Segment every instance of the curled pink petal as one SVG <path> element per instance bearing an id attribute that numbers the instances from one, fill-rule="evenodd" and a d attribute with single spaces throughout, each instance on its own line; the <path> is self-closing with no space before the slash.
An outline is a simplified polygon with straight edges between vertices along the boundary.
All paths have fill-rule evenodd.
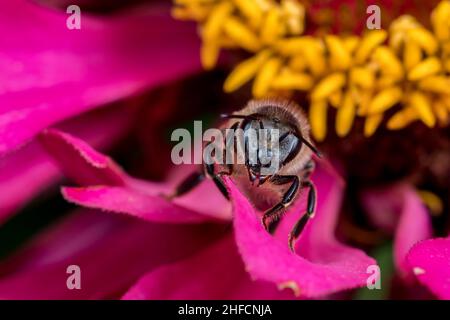
<path id="1" fill-rule="evenodd" d="M 67 175 L 82 186 L 89 186 L 85 188 L 63 188 L 63 194 L 67 200 L 86 207 L 101 209 L 113 212 L 127 213 L 140 218 L 151 221 L 175 223 L 180 222 L 204 222 L 205 220 L 222 221 L 230 219 L 230 206 L 216 189 L 211 181 L 206 181 L 193 191 L 182 197 L 177 198 L 170 202 L 164 199 L 162 195 L 171 193 L 175 189 L 174 180 L 170 183 L 154 183 L 137 179 L 129 176 L 109 157 L 98 152 L 92 148 L 85 142 L 64 132 L 52 129 L 47 129 L 40 136 L 40 140 L 47 150 L 57 161 Z M 179 182 L 183 179 L 179 177 L 175 180 Z M 205 197 L 206 192 L 209 196 Z"/>
<path id="2" fill-rule="evenodd" d="M 429 239 L 432 235 L 431 217 L 420 198 L 415 191 L 408 187 L 403 194 L 403 205 L 402 210 L 395 234 L 394 251 L 394 261 L 402 276 L 407 278 L 411 275 L 405 259 L 406 255 L 413 245 L 422 240 Z"/>
<path id="3" fill-rule="evenodd" d="M 59 169 L 52 160 L 39 143 L 33 141 L 18 151 L 6 155 L 0 158 L 0 202 L 0 224 L 12 214 L 28 203 L 31 199 L 51 185 L 62 179 L 62 175 Z M 60 127 L 81 137 L 97 148 L 102 149 L 111 147 L 126 131 L 129 127 L 130 122 L 129 118 L 122 115 L 129 114 L 129 109 L 127 105 L 118 107 L 112 107 L 87 113 L 59 124 Z"/>
<path id="4" fill-rule="evenodd" d="M 206 249 L 187 259 L 178 261 L 174 263 L 162 266 L 145 275 L 124 295 L 123 299 L 130 300 L 157 299 L 276 299 L 289 298 L 293 296 L 287 291 L 280 291 L 271 283 L 260 281 L 253 281 L 245 270 L 241 259 L 239 255 L 232 234 L 210 245 Z"/>
<path id="5" fill-rule="evenodd" d="M 319 169 L 315 174 L 313 179 L 317 187 L 319 199 L 315 218 L 308 223 L 297 244 L 297 254 L 292 253 L 288 248 L 286 233 L 282 241 L 267 233 L 263 228 L 257 214 L 246 198 L 241 194 L 230 180 L 227 181 L 234 207 L 234 221 L 236 241 L 247 270 L 253 278 L 273 282 L 280 287 L 290 287 L 296 295 L 307 297 L 318 297 L 342 290 L 359 287 L 366 285 L 369 275 L 366 268 L 377 263 L 361 251 L 341 244 L 334 237 L 334 230 L 339 209 L 342 187 L 336 180 Z M 287 215 L 299 217 L 292 209 Z"/>
<path id="6" fill-rule="evenodd" d="M 141 193 L 135 190 L 121 187 L 94 186 L 92 187 L 86 187 L 76 188 L 66 187 L 62 189 L 63 196 L 69 201 L 82 206 L 104 210 L 119 213 L 126 213 L 145 220 L 153 222 L 178 223 L 195 223 L 204 222 L 213 219 L 213 217 L 200 214 L 199 212 L 190 210 L 172 203 L 159 196 L 153 196 Z"/>
<path id="7" fill-rule="evenodd" d="M 170 16 L 167 8 L 157 7 L 144 8 L 140 11 L 108 18 L 91 16 L 83 12 L 81 30 L 69 30 L 66 26 L 67 14 L 62 10 L 53 10 L 38 5 L 32 1 L 19 0 L 12 2 L 5 1 L 0 12 L 0 30 L 4 30 L 0 40 L 0 154 L 17 148 L 43 129 L 65 119 L 141 91 L 199 70 L 198 41 L 194 28 L 173 20 Z"/>
<path id="8" fill-rule="evenodd" d="M 450 300 L 450 238 L 436 238 L 422 241 L 413 246 L 406 257 L 406 260 L 409 266 L 416 276 L 418 280 L 440 299 Z"/>
<path id="9" fill-rule="evenodd" d="M 85 185 L 94 185 L 99 184 L 116 185 L 120 186 L 125 184 L 126 176 L 119 166 L 110 158 L 96 151 L 83 141 L 70 135 L 54 129 L 47 129 L 39 137 L 41 142 L 57 161 L 69 177 L 80 184 Z"/>
<path id="10" fill-rule="evenodd" d="M 422 240 L 430 238 L 432 234 L 431 218 L 426 208 L 417 194 L 411 186 L 404 184 L 400 184 L 384 189 L 367 191 L 363 196 L 363 201 L 369 215 L 374 223 L 387 231 L 394 233 L 394 262 L 402 277 L 407 281 L 412 280 L 410 269 L 405 264 L 405 256 L 414 244 Z"/>

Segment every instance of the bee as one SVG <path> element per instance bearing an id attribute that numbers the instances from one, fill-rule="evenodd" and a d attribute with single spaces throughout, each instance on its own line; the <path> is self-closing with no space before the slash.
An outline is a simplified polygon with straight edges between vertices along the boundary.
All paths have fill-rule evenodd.
<path id="1" fill-rule="evenodd" d="M 243 161 L 230 163 L 215 163 L 213 159 L 206 158 L 200 170 L 194 172 L 181 182 L 169 198 L 178 197 L 190 191 L 206 178 L 210 178 L 225 197 L 229 199 L 228 192 L 223 180 L 223 176 L 230 176 L 239 188 L 262 214 L 261 219 L 262 224 L 267 231 L 273 234 L 282 216 L 294 202 L 301 190 L 308 190 L 306 211 L 293 227 L 288 238 L 288 246 L 293 252 L 296 239 L 298 239 L 308 220 L 314 216 L 316 201 L 316 189 L 310 178 L 315 166 L 312 158 L 313 154 L 321 157 L 320 153 L 310 141 L 310 128 L 306 117 L 298 105 L 290 101 L 274 99 L 250 100 L 245 107 L 239 111 L 221 116 L 225 119 L 219 128 L 223 131 L 240 129 L 243 135 L 231 137 L 236 141 L 235 147 L 243 144 Z M 269 157 L 272 161 L 262 161 L 262 146 L 267 155 L 277 155 L 278 165 L 270 170 L 274 158 Z M 249 141 L 251 130 L 255 130 L 257 141 Z M 222 147 L 228 143 L 230 135 L 225 135 Z M 252 151 L 257 155 L 256 160 L 251 158 Z M 265 136 L 256 130 L 265 130 Z"/>

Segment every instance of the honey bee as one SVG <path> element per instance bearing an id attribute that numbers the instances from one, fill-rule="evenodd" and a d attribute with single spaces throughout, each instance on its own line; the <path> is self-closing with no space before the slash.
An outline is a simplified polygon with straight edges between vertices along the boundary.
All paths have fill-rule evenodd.
<path id="1" fill-rule="evenodd" d="M 310 178 L 315 166 L 312 156 L 314 154 L 321 158 L 320 153 L 310 141 L 309 125 L 305 115 L 297 104 L 284 100 L 264 99 L 262 100 L 252 100 L 241 110 L 231 114 L 221 115 L 224 120 L 219 129 L 224 130 L 229 129 L 234 130 L 241 129 L 243 133 L 240 139 L 235 136 L 232 138 L 239 140 L 237 144 L 242 143 L 244 147 L 244 161 L 240 163 L 217 164 L 213 160 L 204 162 L 201 170 L 193 173 L 181 182 L 169 198 L 178 197 L 188 192 L 206 178 L 210 178 L 225 197 L 229 198 L 228 192 L 223 181 L 223 176 L 230 176 L 239 188 L 252 202 L 256 208 L 262 212 L 261 220 L 264 227 L 270 233 L 274 232 L 282 216 L 294 202 L 301 190 L 308 190 L 306 213 L 299 219 L 290 232 L 288 239 L 288 246 L 293 252 L 295 242 L 304 228 L 308 220 L 314 216 L 316 201 L 316 189 Z M 272 162 L 262 161 L 261 152 L 261 146 L 265 146 L 267 154 L 272 155 L 276 154 L 278 158 L 278 166 L 272 171 L 268 170 Z M 251 130 L 262 129 L 267 131 L 267 135 L 257 134 L 257 143 L 250 143 L 248 134 Z M 256 160 L 250 158 L 252 150 L 258 155 Z M 274 145 L 274 136 L 278 139 Z M 224 141 L 224 146 L 229 141 Z"/>

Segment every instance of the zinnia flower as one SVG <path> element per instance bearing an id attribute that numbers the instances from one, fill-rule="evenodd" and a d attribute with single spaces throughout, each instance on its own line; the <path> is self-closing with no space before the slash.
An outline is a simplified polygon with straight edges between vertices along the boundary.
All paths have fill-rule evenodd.
<path id="1" fill-rule="evenodd" d="M 355 289 L 368 285 L 371 267 L 380 266 L 384 298 L 450 298 L 448 200 L 450 147 L 448 125 L 449 79 L 450 3 L 444 0 L 426 11 L 407 6 L 399 10 L 383 3 L 391 15 L 383 29 L 361 33 L 361 22 L 348 27 L 319 3 L 311 6 L 297 1 L 245 0 L 176 0 L 172 10 L 173 18 L 198 22 L 201 44 L 193 24 L 177 21 L 169 16 L 169 6 L 151 2 L 133 10 L 119 9 L 112 14 L 98 16 L 82 11 L 82 29 L 67 30 L 65 11 L 22 0 L 3 5 L 0 17 L 2 36 L 0 108 L 0 216 L 3 234 L 26 227 L 13 227 L 23 216 L 38 215 L 46 208 L 60 219 L 24 239 L 21 247 L 1 251 L 4 258 L 0 265 L 0 298 L 41 299 L 273 299 L 355 297 Z M 170 165 L 169 131 L 199 117 L 205 120 L 243 104 L 248 97 L 284 96 L 297 101 L 307 110 L 313 135 L 327 159 L 319 161 L 312 178 L 317 188 L 318 199 L 315 217 L 308 222 L 292 253 L 286 244 L 288 232 L 305 208 L 304 193 L 286 213 L 274 235 L 267 234 L 260 222 L 260 214 L 236 186 L 232 177 L 225 180 L 231 201 L 227 203 L 209 179 L 188 194 L 170 201 L 165 198 L 195 167 Z M 81 269 L 81 290 L 68 290 L 66 269 L 75 264 Z M 393 237 L 392 254 L 396 272 L 390 272 L 378 254 Z M 331 2 L 339 16 L 347 4 L 338 0 Z M 61 195 L 54 196 L 53 188 L 62 184 Z"/>

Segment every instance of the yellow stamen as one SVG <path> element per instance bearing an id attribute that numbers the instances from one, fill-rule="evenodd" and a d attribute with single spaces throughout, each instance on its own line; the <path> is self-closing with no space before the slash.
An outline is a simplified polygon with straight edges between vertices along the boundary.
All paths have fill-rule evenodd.
<path id="1" fill-rule="evenodd" d="M 393 86 L 399 82 L 398 79 L 389 75 L 382 75 L 377 81 L 376 85 L 377 89 L 382 90 Z"/>
<path id="2" fill-rule="evenodd" d="M 399 111 L 391 117 L 388 121 L 386 125 L 388 129 L 393 130 L 397 130 L 401 129 L 405 127 L 412 122 L 418 119 L 417 114 L 417 113 L 413 108 L 409 107 L 407 108 L 402 109 L 404 110 Z"/>
<path id="3" fill-rule="evenodd" d="M 286 16 L 288 30 L 291 34 L 296 35 L 303 33 L 304 29 L 304 20 L 305 12 L 304 8 L 302 4 L 295 0 L 282 0 L 281 3 L 282 9 Z"/>
<path id="4" fill-rule="evenodd" d="M 440 123 L 440 124 L 445 125 L 447 124 L 449 119 L 449 115 L 446 107 L 442 101 L 438 100 L 434 102 L 432 106 L 433 108 L 433 110 Z"/>
<path id="5" fill-rule="evenodd" d="M 343 43 L 347 51 L 351 54 L 354 52 L 358 45 L 360 40 L 360 38 L 356 36 L 350 36 L 343 39 Z"/>
<path id="6" fill-rule="evenodd" d="M 448 60 L 444 61 L 444 68 L 446 72 L 450 72 L 450 59 L 446 59 Z"/>
<path id="7" fill-rule="evenodd" d="M 304 50 L 304 49 L 308 42 L 307 37 L 292 37 L 294 38 L 283 39 L 277 42 L 276 47 L 281 54 L 288 55 L 295 55 L 300 53 L 301 54 Z"/>
<path id="8" fill-rule="evenodd" d="M 449 113 L 450 111 L 450 96 L 445 96 L 441 98 L 441 102 L 445 105 Z"/>
<path id="9" fill-rule="evenodd" d="M 307 63 L 308 67 L 315 76 L 319 76 L 324 73 L 326 68 L 326 64 L 324 54 L 324 49 L 322 44 L 319 40 L 315 39 L 308 38 L 306 41 L 306 45 L 303 49 L 303 54 Z"/>
<path id="10" fill-rule="evenodd" d="M 263 12 L 261 8 L 256 1 L 252 0 L 232 0 L 233 3 L 243 15 L 244 16 L 248 19 L 251 26 L 256 29 L 261 24 L 263 16 Z"/>
<path id="11" fill-rule="evenodd" d="M 439 216 L 443 211 L 443 207 L 444 207 L 441 199 L 435 194 L 429 191 L 423 190 L 419 190 L 418 193 L 422 200 L 429 209 L 434 216 Z"/>
<path id="12" fill-rule="evenodd" d="M 364 126 L 364 133 L 365 137 L 369 137 L 373 135 L 374 134 L 381 123 L 383 119 L 383 114 L 373 114 L 375 115 L 371 115 L 366 118 Z"/>
<path id="13" fill-rule="evenodd" d="M 252 94 L 257 97 L 270 96 L 293 96 L 297 90 L 305 92 L 310 102 L 310 117 L 314 122 L 313 135 L 324 140 L 326 132 L 326 114 L 329 104 L 337 109 L 336 131 L 340 137 L 351 131 L 356 114 L 365 118 L 364 127 L 365 136 L 373 135 L 382 122 L 385 111 L 400 103 L 404 108 L 393 115 L 386 124 L 389 129 L 399 129 L 418 119 L 431 128 L 437 123 L 447 126 L 450 119 L 450 1 L 443 1 L 433 11 L 431 17 L 432 30 L 428 30 L 411 16 L 402 16 L 392 22 L 388 32 L 384 30 L 371 30 L 361 37 L 355 36 L 326 35 L 322 37 L 312 36 L 300 36 L 304 27 L 304 6 L 296 0 L 175 0 L 176 5 L 172 11 L 173 16 L 180 19 L 192 19 L 199 23 L 202 40 L 201 59 L 203 66 L 208 70 L 216 65 L 221 49 L 230 48 L 242 49 L 255 54 L 234 68 L 224 83 L 224 90 L 230 93 L 253 79 Z"/>
<path id="14" fill-rule="evenodd" d="M 450 2 L 446 1 L 441 1 L 438 5 L 433 11 L 431 15 L 431 20 L 437 39 L 442 42 L 450 40 L 450 22 L 449 24 L 450 18 Z"/>
<path id="15" fill-rule="evenodd" d="M 318 100 L 312 101 L 309 112 L 309 117 L 310 121 L 311 129 L 313 135 L 317 141 L 323 141 L 326 135 L 327 127 L 327 109 L 328 109 L 326 100 L 322 99 L 323 100 Z"/>
<path id="16" fill-rule="evenodd" d="M 329 95 L 328 100 L 331 105 L 336 108 L 338 108 L 341 104 L 342 96 L 342 92 L 341 90 L 337 90 Z"/>
<path id="17" fill-rule="evenodd" d="M 308 90 L 312 88 L 313 84 L 313 78 L 309 74 L 305 73 L 301 73 L 293 72 L 287 69 L 285 69 L 273 80 L 271 86 L 273 89 L 282 90 L 294 89 L 299 90 Z"/>
<path id="18" fill-rule="evenodd" d="M 265 18 L 264 21 L 261 32 L 261 38 L 263 43 L 267 44 L 271 44 L 281 37 L 282 33 L 284 32 L 280 14 L 279 9 L 275 7 L 270 9 Z"/>
<path id="19" fill-rule="evenodd" d="M 406 69 L 410 70 L 420 62 L 422 55 L 420 48 L 417 44 L 411 41 L 409 41 L 405 43 L 405 47 L 403 55 L 404 64 Z"/>
<path id="20" fill-rule="evenodd" d="M 254 96 L 259 98 L 265 96 L 268 92 L 271 83 L 275 76 L 278 72 L 280 68 L 282 63 L 281 59 L 276 57 L 272 57 L 266 62 L 265 62 L 256 76 L 253 86 L 252 91 Z"/>
<path id="21" fill-rule="evenodd" d="M 231 13 L 233 8 L 232 4 L 229 2 L 222 2 L 217 5 L 214 8 L 211 12 L 209 17 L 204 26 L 202 34 L 204 41 L 208 41 L 217 40 L 218 37 L 224 23 L 227 18 Z"/>
<path id="22" fill-rule="evenodd" d="M 343 43 L 338 37 L 333 35 L 325 36 L 325 41 L 327 45 L 330 52 L 330 63 L 331 67 L 337 70 L 345 70 L 350 67 L 351 62 L 351 58 L 349 52 L 346 48 Z"/>
<path id="23" fill-rule="evenodd" d="M 324 54 L 324 49 L 322 44 L 320 40 L 309 37 L 296 37 L 293 38 L 281 40 L 277 42 L 276 46 L 280 53 L 286 55 L 294 55 L 301 54 L 304 58 L 308 67 L 315 76 L 319 76 L 326 71 L 326 64 Z"/>
<path id="24" fill-rule="evenodd" d="M 427 126 L 432 127 L 435 125 L 436 120 L 434 115 L 432 111 L 431 105 L 429 100 L 423 93 L 416 91 L 411 94 L 409 98 L 409 102 L 411 106 L 412 107 L 416 110 L 419 117 Z"/>
<path id="25" fill-rule="evenodd" d="M 367 112 L 369 107 L 372 100 L 373 95 L 373 91 L 371 90 L 365 90 L 359 93 L 359 100 L 358 102 L 359 106 L 357 111 L 357 115 L 362 116 L 368 115 L 367 114 Z"/>
<path id="26" fill-rule="evenodd" d="M 366 34 L 361 41 L 360 45 L 357 49 L 355 55 L 355 62 L 358 64 L 364 63 L 367 59 L 372 51 L 379 45 L 385 41 L 387 37 L 387 32 L 384 30 L 375 30 Z"/>
<path id="27" fill-rule="evenodd" d="M 408 31 L 408 38 L 410 39 L 419 45 L 428 55 L 432 55 L 436 52 L 438 48 L 438 44 L 432 33 L 424 28 L 420 27 L 422 28 L 416 28 Z"/>
<path id="28" fill-rule="evenodd" d="M 373 99 L 369 105 L 368 110 L 368 114 L 370 115 L 383 112 L 390 108 L 396 104 L 401 101 L 402 95 L 402 90 L 398 87 L 392 87 L 390 88 L 384 89 L 377 94 Z"/>
<path id="29" fill-rule="evenodd" d="M 245 25 L 237 19 L 233 17 L 229 17 L 225 22 L 223 26 L 224 30 L 228 36 L 241 46 L 243 48 L 249 50 L 247 51 L 256 52 L 261 46 L 261 45 L 258 39 L 252 31 Z"/>
<path id="30" fill-rule="evenodd" d="M 307 64 L 305 58 L 301 55 L 300 54 L 291 58 L 289 62 L 289 67 L 294 70 L 297 71 L 303 71 L 307 68 Z"/>
<path id="31" fill-rule="evenodd" d="M 350 82 L 355 85 L 359 86 L 365 89 L 373 88 L 375 81 L 375 76 L 373 72 L 369 68 L 363 67 L 354 67 L 350 72 Z"/>
<path id="32" fill-rule="evenodd" d="M 430 57 L 416 65 L 416 66 L 409 71 L 408 75 L 408 79 L 414 81 L 430 76 L 437 73 L 441 70 L 441 64 L 439 60 L 435 57 Z"/>
<path id="33" fill-rule="evenodd" d="M 450 79 L 445 77 L 446 76 L 431 76 L 426 78 L 419 81 L 418 86 L 420 89 L 437 93 L 450 94 Z"/>
<path id="34" fill-rule="evenodd" d="M 393 48 L 396 53 L 398 53 L 404 44 L 407 39 L 407 34 L 409 30 L 416 28 L 421 27 L 414 17 L 408 15 L 404 15 L 394 20 L 391 24 L 389 29 L 390 33 L 389 41 L 388 42 L 390 47 Z M 410 40 L 406 42 L 411 42 Z"/>
<path id="35" fill-rule="evenodd" d="M 311 96 L 312 100 L 318 100 L 328 98 L 326 97 L 343 87 L 345 83 L 345 75 L 342 73 L 335 73 L 328 76 L 319 82 L 313 90 Z"/>
<path id="36" fill-rule="evenodd" d="M 249 81 L 253 78 L 261 67 L 267 60 L 271 54 L 271 50 L 264 50 L 257 55 L 242 62 L 232 71 L 225 81 L 224 86 L 224 92 L 231 92 L 236 90 Z"/>
<path id="37" fill-rule="evenodd" d="M 392 50 L 388 47 L 384 46 L 379 46 L 374 52 L 373 57 L 375 61 L 379 63 L 382 69 L 384 74 L 389 75 L 396 79 L 399 79 L 403 77 L 403 70 L 402 65 Z"/>
<path id="38" fill-rule="evenodd" d="M 343 137 L 347 135 L 352 127 L 356 112 L 356 107 L 350 91 L 348 91 L 344 96 L 341 106 L 338 109 L 336 119 L 336 132 L 339 137 Z"/>
<path id="39" fill-rule="evenodd" d="M 220 48 L 218 44 L 213 40 L 211 41 L 206 41 L 202 44 L 200 53 L 202 66 L 207 70 L 212 69 L 216 64 L 219 56 L 220 50 Z"/>

